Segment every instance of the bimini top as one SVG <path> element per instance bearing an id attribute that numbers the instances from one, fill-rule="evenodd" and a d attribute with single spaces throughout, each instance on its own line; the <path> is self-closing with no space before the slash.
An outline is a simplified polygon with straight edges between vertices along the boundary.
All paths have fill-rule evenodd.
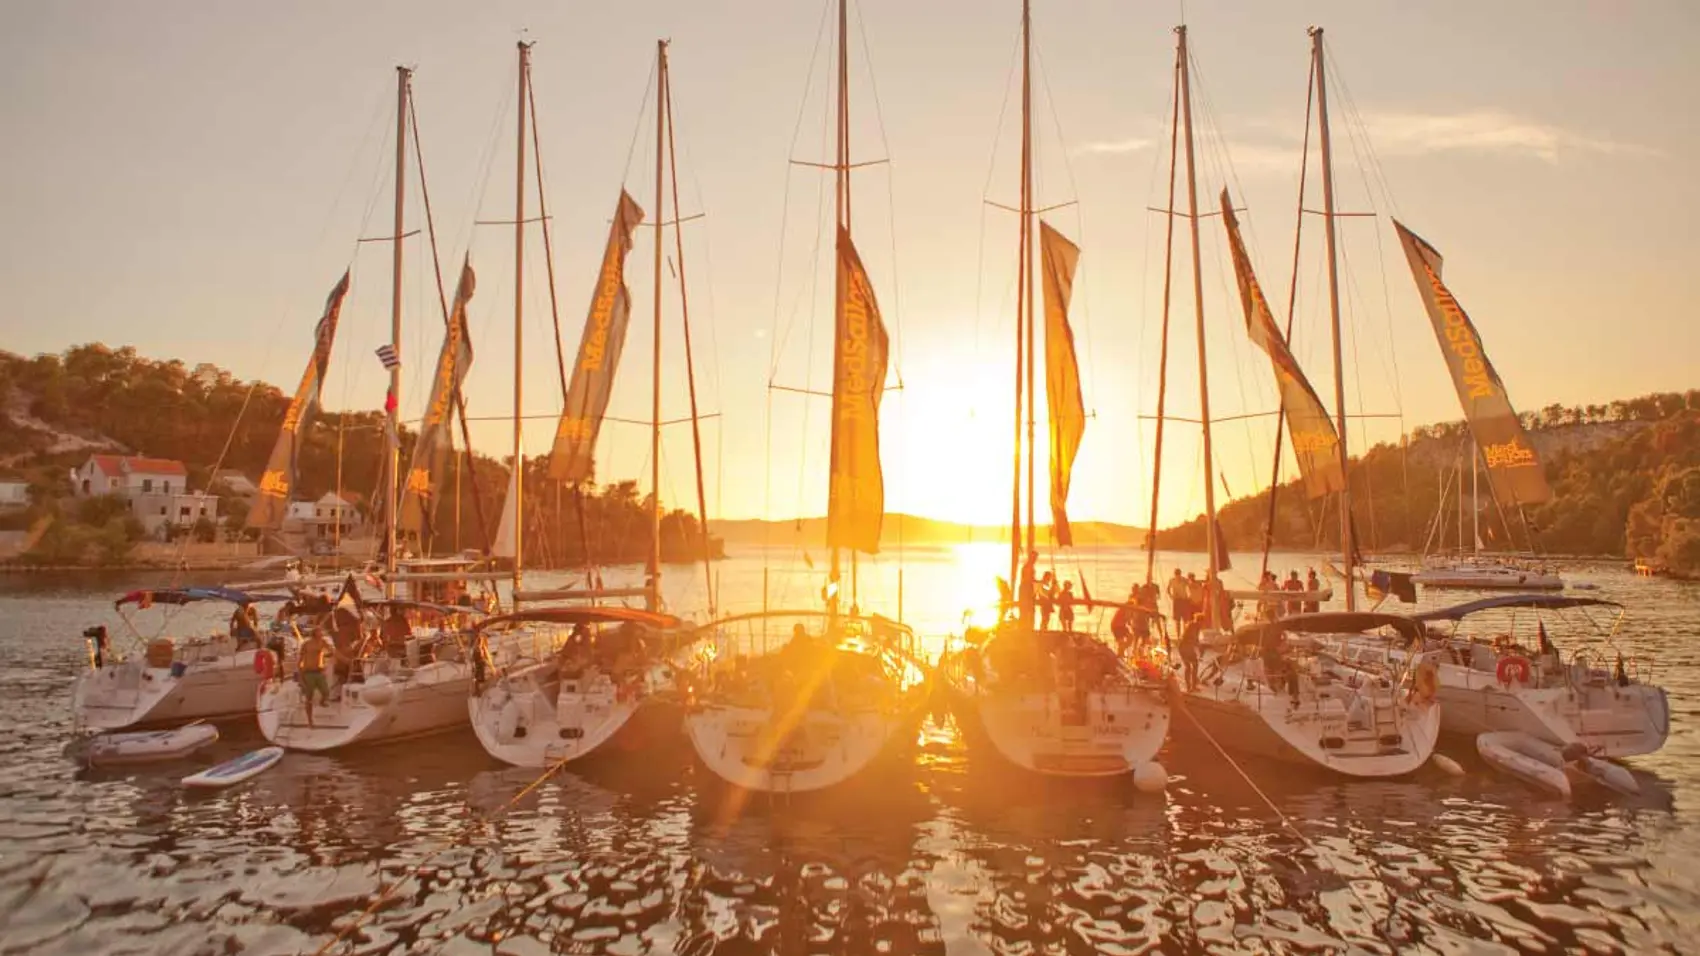
<path id="1" fill-rule="evenodd" d="M 380 610 L 388 608 L 399 608 L 405 611 L 419 611 L 446 616 L 458 614 L 479 615 L 483 613 L 478 608 L 402 599 L 361 600 L 360 607 L 370 610 Z"/>
<path id="2" fill-rule="evenodd" d="M 1550 594 L 1525 594 L 1521 595 L 1502 595 L 1469 602 L 1442 609 L 1428 611 L 1413 615 L 1417 621 L 1457 621 L 1469 615 L 1483 611 L 1507 608 L 1524 608 L 1542 610 L 1557 610 L 1577 607 L 1600 606 L 1621 608 L 1621 604 L 1603 599 L 1583 597 L 1572 597 Z"/>
<path id="3" fill-rule="evenodd" d="M 1365 632 L 1380 627 L 1391 627 L 1408 640 L 1422 635 L 1423 629 L 1418 619 L 1401 615 L 1367 612 L 1319 612 L 1288 616 L 1277 620 L 1250 624 L 1241 627 L 1235 633 L 1236 643 L 1248 643 L 1288 633 L 1316 633 L 1329 634 Z"/>
<path id="4" fill-rule="evenodd" d="M 147 606 L 154 604 L 184 605 L 207 600 L 217 600 L 244 606 L 255 603 L 290 600 L 291 596 L 287 594 L 256 594 L 223 587 L 192 587 L 176 589 L 152 590 L 138 590 L 127 593 L 114 602 L 115 609 L 131 603 Z"/>
<path id="5" fill-rule="evenodd" d="M 634 623 L 661 629 L 682 627 L 682 621 L 671 615 L 618 606 L 600 607 L 547 607 L 518 611 L 486 618 L 475 625 L 475 630 L 481 631 L 504 625 L 531 623 L 575 624 L 620 623 Z M 466 609 L 458 608 L 453 610 L 461 611 Z"/>

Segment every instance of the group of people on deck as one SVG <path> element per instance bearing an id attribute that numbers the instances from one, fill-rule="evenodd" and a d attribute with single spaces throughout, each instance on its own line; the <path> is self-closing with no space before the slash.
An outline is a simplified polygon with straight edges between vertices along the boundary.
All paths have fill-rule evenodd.
<path id="1" fill-rule="evenodd" d="M 1269 592 L 1290 592 L 1308 596 L 1281 599 L 1272 595 L 1259 601 L 1259 619 L 1272 620 L 1304 613 L 1316 613 L 1320 606 L 1314 595 L 1321 590 L 1321 583 L 1314 569 L 1308 569 L 1306 581 L 1300 581 L 1298 570 L 1290 570 L 1286 582 L 1281 582 L 1274 571 L 1265 571 L 1258 590 Z"/>

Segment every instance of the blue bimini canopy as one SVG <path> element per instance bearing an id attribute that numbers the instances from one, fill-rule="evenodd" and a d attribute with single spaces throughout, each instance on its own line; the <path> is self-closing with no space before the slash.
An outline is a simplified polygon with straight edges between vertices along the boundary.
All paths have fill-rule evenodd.
<path id="1" fill-rule="evenodd" d="M 1580 607 L 1601 606 L 1617 608 L 1622 606 L 1616 602 L 1586 597 L 1571 597 L 1549 594 L 1527 594 L 1523 595 L 1502 595 L 1469 602 L 1442 609 L 1427 611 L 1414 615 L 1415 619 L 1423 622 L 1442 621 L 1458 621 L 1469 615 L 1488 610 L 1507 609 L 1557 610 Z"/>

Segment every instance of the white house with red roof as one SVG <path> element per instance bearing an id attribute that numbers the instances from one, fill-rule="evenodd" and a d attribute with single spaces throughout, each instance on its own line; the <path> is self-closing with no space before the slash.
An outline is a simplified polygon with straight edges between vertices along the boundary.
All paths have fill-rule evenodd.
<path id="1" fill-rule="evenodd" d="M 80 498 L 118 493 L 128 498 L 143 494 L 168 494 L 187 492 L 188 474 L 183 463 L 174 460 L 106 454 L 94 454 L 73 473 L 74 491 Z"/>
<path id="2" fill-rule="evenodd" d="M 179 461 L 143 457 L 96 454 L 71 474 L 76 496 L 120 495 L 129 501 L 131 512 L 139 519 L 149 535 L 164 536 L 164 527 L 190 528 L 203 517 L 216 522 L 219 517 L 219 499 L 205 492 L 189 492 L 187 468 Z"/>

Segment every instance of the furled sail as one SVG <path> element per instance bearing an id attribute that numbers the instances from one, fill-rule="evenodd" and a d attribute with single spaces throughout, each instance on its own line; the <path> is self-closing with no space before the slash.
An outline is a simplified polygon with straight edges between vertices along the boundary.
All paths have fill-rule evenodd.
<path id="1" fill-rule="evenodd" d="M 630 294 L 624 279 L 624 263 L 631 248 L 633 232 L 645 215 L 633 198 L 622 189 L 617 206 L 550 457 L 550 476 L 557 480 L 578 483 L 592 479 L 594 446 L 609 402 L 629 320 Z"/>
<path id="2" fill-rule="evenodd" d="M 837 239 L 837 264 L 839 299 L 836 309 L 831 439 L 831 459 L 827 534 L 828 546 L 849 548 L 877 554 L 884 512 L 884 490 L 878 432 L 878 418 L 886 374 L 889 344 L 873 288 L 847 230 L 840 226 Z"/>
<path id="3" fill-rule="evenodd" d="M 475 276 L 468 259 L 463 262 L 444 342 L 434 374 L 431 393 L 405 480 L 399 515 L 398 530 L 418 535 L 422 546 L 431 538 L 435 514 L 442 495 L 442 477 L 453 454 L 452 425 L 455 397 L 474 357 L 467 327 L 467 308 L 475 287 Z"/>
<path id="4" fill-rule="evenodd" d="M 317 408 L 330 357 L 342 304 L 349 286 L 350 274 L 346 271 L 328 295 L 323 313 L 316 327 L 313 353 L 284 417 L 277 440 L 259 484 L 258 493 L 247 518 L 246 527 L 258 529 L 276 529 L 284 523 L 295 481 L 300 430 Z"/>
<path id="5" fill-rule="evenodd" d="M 1489 360 L 1474 325 L 1440 278 L 1444 261 L 1437 250 L 1397 221 L 1393 222 L 1458 392 L 1464 414 L 1485 461 L 1494 495 L 1503 503 L 1522 505 L 1545 502 L 1552 496 L 1539 460 L 1510 402 L 1504 386 Z"/>
<path id="6" fill-rule="evenodd" d="M 514 469 L 511 473 L 491 553 L 495 557 L 515 558 L 515 542 L 518 519 L 517 510 L 519 469 Z"/>
<path id="7" fill-rule="evenodd" d="M 1068 547 L 1074 543 L 1065 508 L 1074 465 L 1085 427 L 1085 416 L 1075 344 L 1068 317 L 1073 282 L 1080 253 L 1078 247 L 1048 224 L 1041 221 L 1041 266 L 1045 316 L 1045 384 L 1049 418 L 1050 454 L 1050 501 L 1054 535 L 1058 545 Z"/>
<path id="8" fill-rule="evenodd" d="M 1270 359 L 1281 398 L 1291 443 L 1308 496 L 1313 499 L 1344 490 L 1337 431 L 1324 406 L 1299 367 L 1273 317 L 1247 254 L 1228 192 L 1225 188 L 1221 195 L 1221 206 L 1246 321 L 1248 336 Z"/>

